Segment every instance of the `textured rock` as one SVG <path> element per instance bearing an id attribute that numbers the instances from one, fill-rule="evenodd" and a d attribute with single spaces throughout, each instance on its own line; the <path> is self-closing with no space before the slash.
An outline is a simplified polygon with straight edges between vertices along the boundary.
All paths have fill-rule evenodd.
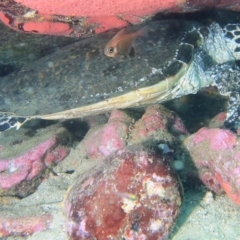
<path id="1" fill-rule="evenodd" d="M 68 149 L 60 145 L 67 137 L 67 133 L 65 129 L 61 128 L 57 129 L 56 127 L 49 127 L 44 130 L 38 130 L 40 131 L 34 135 L 34 140 L 30 137 L 26 136 L 23 129 L 13 135 L 12 131 L 1 136 L 0 143 L 1 148 L 0 155 L 0 196 L 9 195 L 13 195 L 23 197 L 32 193 L 47 176 L 49 172 L 49 168 L 66 157 L 68 153 Z"/>
<path id="2" fill-rule="evenodd" d="M 81 143 L 82 148 L 85 150 L 86 155 L 90 158 L 100 158 L 108 156 L 115 151 L 121 149 L 127 145 L 127 139 L 129 132 L 129 126 L 132 119 L 123 111 L 117 110 L 113 110 L 108 121 L 106 124 L 97 125 L 96 127 L 91 128 Z"/>
<path id="3" fill-rule="evenodd" d="M 113 28 L 119 28 L 128 25 L 129 23 L 136 24 L 143 22 L 159 12 L 189 12 L 198 11 L 204 9 L 210 9 L 214 7 L 219 8 L 225 8 L 237 11 L 239 11 L 238 0 L 233 0 L 229 1 L 225 0 L 220 0 L 202 1 L 196 0 L 192 1 L 180 0 L 167 0 L 163 1 L 145 0 L 140 2 L 136 0 L 129 1 L 125 0 L 117 1 L 109 1 L 95 0 L 93 4 L 89 5 L 89 1 L 85 0 L 74 0 L 66 1 L 48 0 L 50 1 L 40 0 L 35 1 L 29 0 L 5 0 L 0 6 L 0 18 L 5 24 L 14 29 L 20 31 L 31 32 L 43 34 L 53 34 L 73 36 L 88 36 L 97 33 L 103 32 Z"/>
<path id="4" fill-rule="evenodd" d="M 224 190 L 228 196 L 236 203 L 240 205 L 240 145 L 239 137 L 230 131 L 216 128 L 215 129 L 201 128 L 199 131 L 185 139 L 184 144 L 194 163 L 198 171 L 199 176 L 203 183 L 213 191 L 218 194 L 221 194 Z"/>
<path id="5" fill-rule="evenodd" d="M 212 119 L 211 120 L 208 125 L 209 128 L 224 128 L 224 123 L 227 117 L 227 113 L 225 112 L 221 112 L 218 114 Z"/>
<path id="6" fill-rule="evenodd" d="M 179 117 L 174 113 L 168 110 L 161 105 L 155 104 L 157 105 L 152 105 L 148 107 L 142 117 L 133 125 L 131 133 L 130 132 L 129 143 L 132 144 L 139 143 L 147 141 L 153 141 L 158 142 L 162 140 L 166 142 L 173 142 L 173 137 L 170 132 L 174 131 L 175 135 L 183 134 L 184 135 L 188 133 L 184 125 Z"/>
<path id="7" fill-rule="evenodd" d="M 18 218 L 10 217 L 6 218 L 4 217 L 0 217 L 0 237 L 5 237 L 13 235 L 14 236 L 21 236 L 26 237 L 33 234 L 34 232 L 43 231 L 47 229 L 48 229 L 52 219 L 51 220 L 51 215 L 48 214 L 44 214 L 40 216 L 31 216 Z"/>
<path id="8" fill-rule="evenodd" d="M 71 239 L 150 239 L 167 239 L 171 228 L 178 214 L 181 203 L 181 196 L 182 190 L 177 178 L 168 165 L 161 156 L 152 151 L 144 149 L 135 146 L 127 149 L 117 151 L 115 154 L 106 159 L 104 165 L 94 171 L 84 179 L 80 177 L 73 186 L 67 196 L 65 202 L 65 212 L 67 220 L 67 231 Z"/>
<path id="9" fill-rule="evenodd" d="M 20 199 L 13 197 L 0 197 L 0 239 L 16 240 L 25 239 L 33 240 L 42 239 L 44 240 L 49 239 L 54 240 L 56 239 L 63 240 L 67 239 L 64 229 L 64 218 L 61 204 L 68 187 L 72 182 L 68 174 L 61 174 L 61 176 L 53 174 L 50 174 L 49 178 L 44 181 L 33 194 Z"/>
<path id="10" fill-rule="evenodd" d="M 129 116 L 126 112 L 119 110 L 113 110 L 106 124 L 100 124 L 90 129 L 80 144 L 83 151 L 87 157 L 98 159 L 108 156 L 115 151 L 123 148 L 129 145 L 144 143 L 148 143 L 148 145 L 156 145 L 161 142 L 165 142 L 172 144 L 174 141 L 173 132 L 175 136 L 183 135 L 187 135 L 188 133 L 180 118 L 174 113 L 159 104 L 148 106 L 145 112 L 140 119 L 136 121 L 133 116 Z"/>

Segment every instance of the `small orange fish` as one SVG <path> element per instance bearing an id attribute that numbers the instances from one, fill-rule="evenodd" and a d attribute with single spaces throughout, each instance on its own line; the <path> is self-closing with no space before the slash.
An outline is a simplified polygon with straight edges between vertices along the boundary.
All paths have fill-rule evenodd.
<path id="1" fill-rule="evenodd" d="M 126 33 L 125 30 L 125 29 L 120 30 L 106 45 L 104 49 L 104 54 L 109 57 L 115 57 L 118 55 L 125 55 L 125 56 L 129 55 L 130 51 L 131 51 L 132 43 L 137 37 L 142 36 L 147 37 L 147 27 L 143 27 L 143 28 L 135 32 L 130 33 Z"/>

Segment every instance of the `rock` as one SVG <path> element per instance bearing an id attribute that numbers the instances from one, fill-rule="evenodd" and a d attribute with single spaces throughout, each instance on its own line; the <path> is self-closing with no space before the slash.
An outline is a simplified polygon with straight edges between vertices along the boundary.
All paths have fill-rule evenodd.
<path id="1" fill-rule="evenodd" d="M 222 8 L 231 10 L 236 11 L 240 11 L 239 2 L 236 0 L 221 0 L 217 5 L 218 8 Z"/>
<path id="2" fill-rule="evenodd" d="M 50 174 L 49 178 L 42 182 L 42 183 L 34 193 L 26 197 L 20 199 L 12 197 L 0 197 L 0 239 L 17 240 L 28 238 L 29 240 L 46 239 L 57 239 L 61 240 L 68 239 L 64 229 L 65 223 L 62 208 L 62 202 L 65 194 L 72 181 L 69 174 Z"/>
<path id="3" fill-rule="evenodd" d="M 41 129 L 32 136 L 28 136 L 25 129 L 20 129 L 18 132 L 14 131 L 10 131 L 2 134 L 0 141 L 1 150 L 0 153 L 0 196 L 11 195 L 13 196 L 24 197 L 34 192 L 34 191 L 44 179 L 48 176 L 49 170 L 52 166 L 65 158 L 68 154 L 68 149 L 61 145 L 68 137 L 68 132 L 64 129 L 57 125 L 45 128 L 44 130 Z"/>
<path id="4" fill-rule="evenodd" d="M 198 11 L 204 9 L 221 8 L 239 11 L 238 0 L 233 0 L 229 1 L 225 0 L 200 1 L 172 0 L 161 1 L 145 0 L 140 2 L 136 0 L 129 1 L 123 0 L 112 2 L 97 0 L 90 6 L 88 0 L 76 0 L 56 2 L 56 0 L 51 0 L 47 1 L 43 0 L 34 1 L 28 0 L 19 0 L 13 1 L 7 0 L 2 4 L 0 6 L 0 18 L 5 24 L 14 29 L 20 31 L 44 34 L 53 34 L 69 36 L 89 36 L 96 34 L 115 28 L 120 28 L 124 27 L 130 23 L 135 24 L 141 23 L 152 17 L 157 13 L 161 12 L 176 13 L 181 13 Z"/>
<path id="5" fill-rule="evenodd" d="M 210 149 L 213 150 L 217 150 L 215 151 L 229 149 L 234 148 L 232 147 L 236 145 L 236 135 L 234 135 L 231 131 L 227 130 L 217 129 L 213 129 L 201 128 L 193 137 L 193 144 L 198 145 L 204 141 L 207 141 L 210 145 Z"/>
<path id="6" fill-rule="evenodd" d="M 178 115 L 168 110 L 160 104 L 148 106 L 145 112 L 140 119 L 136 121 L 134 117 L 129 115 L 125 112 L 120 110 L 113 110 L 106 124 L 99 124 L 89 130 L 80 145 L 84 154 L 89 158 L 94 159 L 100 159 L 108 156 L 115 151 L 130 145 L 138 144 L 157 145 L 161 142 L 166 142 L 172 145 L 175 139 L 172 134 L 173 132 L 175 136 L 183 135 L 187 135 L 188 133 L 184 125 Z"/>
<path id="7" fill-rule="evenodd" d="M 220 113 L 215 116 L 215 117 L 211 119 L 208 125 L 209 128 L 224 128 L 224 123 L 227 117 L 227 113 L 225 112 L 220 112 Z"/>
<path id="8" fill-rule="evenodd" d="M 185 139 L 184 144 L 198 171 L 199 176 L 203 183 L 209 188 L 217 194 L 221 194 L 224 190 L 229 198 L 234 202 L 239 205 L 240 205 L 240 145 L 239 136 L 228 130 L 213 128 L 214 129 L 202 128 L 199 131 Z"/>
<path id="9" fill-rule="evenodd" d="M 131 146 L 123 150 L 119 150 L 104 161 L 103 166 L 85 174 L 85 178 L 80 176 L 69 192 L 65 200 L 64 209 L 67 221 L 66 225 L 68 234 L 71 239 L 154 239 L 167 239 L 171 228 L 178 214 L 182 201 L 182 189 L 177 177 L 173 172 L 162 156 L 140 146 Z"/>
<path id="10" fill-rule="evenodd" d="M 92 159 L 100 158 L 108 156 L 115 151 L 121 149 L 127 145 L 127 139 L 129 132 L 129 125 L 132 120 L 124 111 L 118 110 L 113 110 L 109 118 L 107 123 L 105 124 L 96 125 L 96 127 L 92 127 L 86 135 L 81 143 L 80 143 L 83 150 L 88 157 Z"/>
<path id="11" fill-rule="evenodd" d="M 13 235 L 16 236 L 21 236 L 26 237 L 33 234 L 34 232 L 43 231 L 48 229 L 51 221 L 51 215 L 48 214 L 44 214 L 40 216 L 35 216 L 21 217 L 17 218 L 11 217 L 6 218 L 1 216 L 0 219 L 0 237 L 5 237 Z"/>
<path id="12" fill-rule="evenodd" d="M 128 142 L 131 144 L 142 143 L 147 141 L 156 142 L 162 141 L 172 143 L 174 138 L 171 133 L 173 130 L 175 135 L 183 134 L 184 135 L 188 133 L 181 120 L 175 113 L 170 111 L 161 105 L 159 104 L 155 104 L 147 107 L 145 112 L 141 118 L 133 125 Z"/>

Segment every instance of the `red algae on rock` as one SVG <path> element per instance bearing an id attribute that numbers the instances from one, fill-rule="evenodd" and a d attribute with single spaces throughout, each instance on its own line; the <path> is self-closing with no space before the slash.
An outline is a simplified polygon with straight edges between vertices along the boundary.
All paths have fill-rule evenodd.
<path id="1" fill-rule="evenodd" d="M 49 34 L 62 35 L 76 37 L 89 36 L 116 28 L 122 28 L 129 24 L 139 24 L 149 19 L 158 12 L 179 13 L 192 12 L 206 9 L 219 8 L 231 9 L 232 10 L 239 11 L 239 0 L 221 0 L 201 1 L 197 0 L 193 1 L 181 0 L 167 0 L 163 1 L 147 0 L 140 1 L 136 0 L 129 1 L 125 0 L 113 1 L 94 0 L 90 4 L 88 0 L 64 0 L 60 1 L 54 0 L 34 0 L 36 1 L 28 0 L 5 0 L 3 4 L 0 5 L 0 19 L 9 27 L 18 31 L 28 32 L 42 34 Z"/>
<path id="2" fill-rule="evenodd" d="M 91 129 L 86 135 L 81 143 L 81 145 L 84 150 L 86 155 L 90 158 L 100 158 L 109 156 L 113 152 L 122 148 L 127 145 L 126 139 L 127 140 L 129 132 L 129 125 L 132 120 L 124 111 L 118 110 L 113 110 L 106 124 L 97 126 L 97 127 Z"/>
<path id="3" fill-rule="evenodd" d="M 68 132 L 63 128 L 59 128 L 49 127 L 44 130 L 39 131 L 35 136 L 35 141 L 31 137 L 27 137 L 24 133 L 24 129 L 19 130 L 18 134 L 14 135 L 16 139 L 22 139 L 20 140 L 16 140 L 12 142 L 13 137 L 10 132 L 3 135 L 3 139 L 0 139 L 0 144 L 3 148 L 0 154 L 0 196 L 15 196 L 24 197 L 34 192 L 34 191 L 47 176 L 49 171 L 48 170 L 52 166 L 62 160 L 68 155 L 69 151 L 66 147 L 60 145 L 62 141 L 67 138 Z"/>
<path id="4" fill-rule="evenodd" d="M 240 205 L 240 143 L 239 138 L 235 134 L 228 130 L 220 129 L 214 128 L 216 129 L 201 128 L 199 131 L 185 139 L 184 144 L 196 167 L 197 168 L 199 177 L 205 185 L 217 194 L 221 194 L 224 191 L 232 201 L 239 205 Z"/>
<path id="5" fill-rule="evenodd" d="M 187 135 L 188 133 L 184 125 L 178 115 L 168 110 L 163 106 L 159 104 L 148 106 L 145 112 L 140 119 L 137 120 L 122 110 L 116 110 L 112 111 L 107 123 L 91 128 L 80 144 L 83 152 L 89 158 L 99 159 L 108 156 L 116 151 L 121 149 L 129 145 L 144 143 L 149 142 L 151 146 L 153 143 L 165 142 L 172 143 L 174 138 L 173 136 Z"/>
<path id="6" fill-rule="evenodd" d="M 43 231 L 49 228 L 49 226 L 52 220 L 52 218 L 50 214 L 44 214 L 40 216 L 31 216 L 19 218 L 9 217 L 0 217 L 0 237 L 15 236 L 28 236 L 34 233 L 34 232 Z"/>
<path id="7" fill-rule="evenodd" d="M 145 112 L 141 118 L 133 125 L 132 130 L 130 134 L 128 142 L 131 144 L 141 143 L 145 141 L 150 141 L 152 140 L 157 141 L 162 140 L 166 142 L 171 142 L 173 139 L 173 135 L 169 132 L 174 132 L 174 135 L 178 135 L 182 134 L 184 135 L 188 134 L 187 130 L 179 117 L 175 113 L 170 111 L 163 106 L 159 104 L 155 104 L 147 107 Z"/>
<path id="8" fill-rule="evenodd" d="M 103 167 L 94 170 L 86 177 L 79 178 L 69 191 L 65 201 L 64 207 L 66 218 L 66 228 L 70 239 L 96 239 L 100 240 L 115 239 L 147 239 L 151 240 L 160 239 L 160 240 L 167 239 L 171 228 L 178 214 L 182 199 L 182 189 L 177 177 L 164 160 L 162 156 L 140 146 L 132 146 L 119 151 L 105 159 Z"/>
<path id="9" fill-rule="evenodd" d="M 228 148 L 232 148 L 235 144 L 236 146 L 236 135 L 231 132 L 232 131 L 217 129 L 212 129 L 202 128 L 194 135 L 193 140 L 195 144 L 198 144 L 204 140 L 209 142 L 211 146 L 211 149 L 216 150 L 223 150 Z"/>
<path id="10" fill-rule="evenodd" d="M 209 128 L 224 128 L 224 123 L 227 118 L 227 113 L 225 112 L 220 112 L 220 113 L 215 116 L 215 117 L 211 119 L 208 125 Z"/>

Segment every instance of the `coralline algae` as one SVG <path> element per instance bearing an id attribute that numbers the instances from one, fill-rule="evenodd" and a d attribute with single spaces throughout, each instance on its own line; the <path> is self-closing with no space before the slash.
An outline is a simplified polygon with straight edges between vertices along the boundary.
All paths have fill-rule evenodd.
<path id="1" fill-rule="evenodd" d="M 128 145 L 140 144 L 150 142 L 150 145 L 161 142 L 173 143 L 174 139 L 173 135 L 177 136 L 182 135 L 186 136 L 188 133 L 184 125 L 178 115 L 168 110 L 161 105 L 157 104 L 147 107 L 145 112 L 140 119 L 137 120 L 130 116 L 126 112 L 119 110 L 113 110 L 107 123 L 93 127 L 86 135 L 82 142 L 80 144 L 87 157 L 98 159 L 106 157 L 115 151 L 125 147 Z"/>
<path id="2" fill-rule="evenodd" d="M 198 171 L 199 177 L 205 185 L 217 194 L 221 194 L 224 190 L 229 198 L 234 202 L 240 206 L 240 147 L 239 136 L 228 130 L 213 128 L 214 129 L 202 128 L 200 130 L 192 135 L 185 139 L 184 144 L 194 163 Z"/>
<path id="3" fill-rule="evenodd" d="M 15 236 L 28 236 L 34 233 L 34 232 L 43 231 L 49 228 L 52 218 L 50 214 L 43 214 L 40 216 L 31 216 L 18 218 L 10 217 L 0 217 L 0 237 Z"/>
<path id="4" fill-rule="evenodd" d="M 15 196 L 24 197 L 34 192 L 37 187 L 47 176 L 48 168 L 65 158 L 68 154 L 68 149 L 59 143 L 67 136 L 66 130 L 60 128 L 56 131 L 51 127 L 41 132 L 41 138 L 37 133 L 34 143 L 31 139 L 26 139 L 26 137 L 20 133 L 15 136 L 22 140 L 12 142 L 8 140 L 11 138 L 11 132 L 0 141 L 2 148 L 0 152 L 0 196 L 10 195 Z"/>

